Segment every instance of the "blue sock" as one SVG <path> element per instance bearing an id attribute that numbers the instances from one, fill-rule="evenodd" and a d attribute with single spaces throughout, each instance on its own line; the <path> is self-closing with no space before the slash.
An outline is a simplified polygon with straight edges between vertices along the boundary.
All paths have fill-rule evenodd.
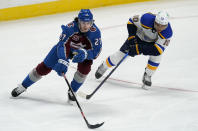
<path id="1" fill-rule="evenodd" d="M 73 79 L 71 83 L 71 87 L 75 93 L 76 91 L 77 93 L 77 91 L 83 83 L 79 83 L 75 80 Z"/>
<path id="2" fill-rule="evenodd" d="M 22 85 L 26 88 L 27 88 L 33 84 L 36 82 L 34 82 L 30 79 L 29 75 L 27 75 L 27 77 L 23 80 Z"/>

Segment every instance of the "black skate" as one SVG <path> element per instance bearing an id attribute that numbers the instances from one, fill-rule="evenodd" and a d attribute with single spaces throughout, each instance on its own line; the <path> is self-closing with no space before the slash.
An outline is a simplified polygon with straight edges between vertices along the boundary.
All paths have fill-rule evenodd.
<path id="1" fill-rule="evenodd" d="M 12 90 L 11 94 L 13 97 L 17 97 L 18 96 L 25 91 L 27 90 L 25 89 L 27 88 L 23 87 L 20 83 L 17 88 L 16 86 L 16 88 Z"/>
<path id="2" fill-rule="evenodd" d="M 96 79 L 98 79 L 102 77 L 105 72 L 106 72 L 107 68 L 105 68 L 105 65 L 104 67 L 103 62 L 98 68 L 95 74 Z"/>
<path id="3" fill-rule="evenodd" d="M 70 89 L 68 91 L 68 103 L 72 105 L 74 105 L 75 101 L 75 98 L 72 93 Z M 75 93 L 74 92 L 74 94 L 75 94 Z"/>
<path id="4" fill-rule="evenodd" d="M 143 85 L 142 88 L 148 90 L 148 86 L 149 88 L 152 84 L 151 80 L 151 76 L 147 75 L 146 71 L 143 76 L 142 83 L 143 81 Z"/>

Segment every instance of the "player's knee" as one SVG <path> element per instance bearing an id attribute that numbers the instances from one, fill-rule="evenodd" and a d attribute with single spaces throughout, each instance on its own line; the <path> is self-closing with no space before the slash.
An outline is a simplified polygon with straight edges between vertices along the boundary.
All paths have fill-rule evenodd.
<path id="1" fill-rule="evenodd" d="M 81 74 L 86 75 L 91 71 L 91 66 L 93 62 L 92 60 L 86 60 L 82 63 L 79 63 L 78 66 L 78 70 Z"/>
<path id="2" fill-rule="evenodd" d="M 38 64 L 36 68 L 36 72 L 39 73 L 37 74 L 41 76 L 46 75 L 51 72 L 52 69 L 48 67 L 44 64 L 44 62 L 43 62 L 39 64 Z"/>

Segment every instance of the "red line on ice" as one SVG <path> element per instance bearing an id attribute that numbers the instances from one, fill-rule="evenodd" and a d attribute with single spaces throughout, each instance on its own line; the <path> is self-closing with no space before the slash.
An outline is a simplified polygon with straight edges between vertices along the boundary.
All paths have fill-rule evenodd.
<path id="1" fill-rule="evenodd" d="M 188 92 L 195 92 L 193 93 L 197 92 L 198 92 L 198 91 L 194 90 L 183 89 L 172 87 L 168 87 L 162 86 L 154 85 L 151 87 L 161 88 L 165 88 L 171 90 L 179 91 Z M 110 77 L 107 79 L 113 80 L 118 82 L 129 83 L 130 84 L 142 86 L 142 83 L 135 82 L 124 80 L 111 77 Z M 76 69 L 76 67 L 70 66 L 71 68 Z M 107 76 L 102 76 L 105 77 Z"/>

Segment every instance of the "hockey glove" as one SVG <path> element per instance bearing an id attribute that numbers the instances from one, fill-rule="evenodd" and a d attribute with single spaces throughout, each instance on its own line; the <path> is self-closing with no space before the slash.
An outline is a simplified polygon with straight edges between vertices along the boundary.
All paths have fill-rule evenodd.
<path id="1" fill-rule="evenodd" d="M 127 53 L 128 51 L 128 55 L 133 57 L 142 53 L 140 52 L 139 48 L 139 45 L 134 43 L 131 42 L 133 41 L 126 40 L 125 42 L 120 49 L 120 51 L 124 52 L 122 53 Z"/>
<path id="2" fill-rule="evenodd" d="M 84 61 L 87 57 L 87 51 L 85 49 L 81 48 L 81 49 L 74 50 L 73 53 L 75 56 L 73 58 L 72 62 L 76 63 L 80 63 Z"/>
<path id="3" fill-rule="evenodd" d="M 129 37 L 128 38 L 128 42 L 132 45 L 137 44 L 137 40 L 136 36 L 131 36 Z"/>
<path id="4" fill-rule="evenodd" d="M 67 71 L 69 64 L 69 62 L 65 60 L 61 59 L 59 59 L 57 65 L 56 63 L 53 69 L 57 72 L 57 73 L 59 76 L 63 76 L 62 75 L 63 72 L 65 74 Z"/>

